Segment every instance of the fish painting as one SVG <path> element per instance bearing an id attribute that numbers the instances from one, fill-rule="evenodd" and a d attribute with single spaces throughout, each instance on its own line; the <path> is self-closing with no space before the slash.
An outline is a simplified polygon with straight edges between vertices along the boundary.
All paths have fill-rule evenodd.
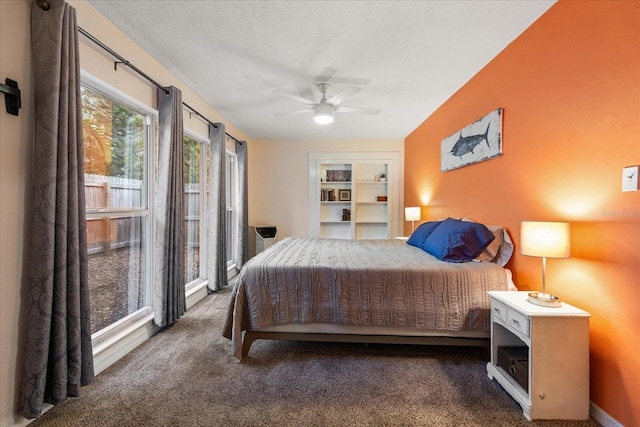
<path id="1" fill-rule="evenodd" d="M 441 145 L 441 171 L 444 172 L 500 156 L 502 155 L 502 118 L 503 108 L 498 108 L 455 133 L 442 140 Z"/>
<path id="2" fill-rule="evenodd" d="M 463 138 L 461 130 L 459 138 L 454 145 L 450 153 L 455 156 L 462 158 L 463 154 L 473 153 L 476 146 L 480 144 L 484 140 L 486 143 L 488 148 L 490 148 L 488 137 L 489 128 L 491 123 L 489 123 L 484 134 L 469 135 Z"/>

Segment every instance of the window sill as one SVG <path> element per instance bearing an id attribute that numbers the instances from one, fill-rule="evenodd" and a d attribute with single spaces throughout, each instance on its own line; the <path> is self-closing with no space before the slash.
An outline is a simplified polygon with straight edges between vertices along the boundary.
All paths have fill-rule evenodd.
<path id="1" fill-rule="evenodd" d="M 148 339 L 161 329 L 153 323 L 153 313 L 141 313 L 132 319 L 127 319 L 121 324 L 99 332 L 93 335 L 92 339 L 94 362 L 94 371 L 96 375 L 103 371 L 124 356 Z M 187 310 L 206 297 L 208 293 L 207 286 L 207 281 L 205 280 L 189 288 L 186 292 L 186 300 Z M 230 278 L 234 277 L 238 271 L 234 268 L 229 271 Z"/>
<path id="2" fill-rule="evenodd" d="M 136 321 L 129 324 L 99 340 L 93 340 L 94 372 L 96 375 L 103 371 L 156 333 L 160 328 L 153 323 L 153 314 L 150 313 Z"/>
<path id="3" fill-rule="evenodd" d="M 186 310 L 188 310 L 194 305 L 198 302 L 205 298 L 208 294 L 207 286 L 208 282 L 205 280 L 200 282 L 186 290 Z"/>

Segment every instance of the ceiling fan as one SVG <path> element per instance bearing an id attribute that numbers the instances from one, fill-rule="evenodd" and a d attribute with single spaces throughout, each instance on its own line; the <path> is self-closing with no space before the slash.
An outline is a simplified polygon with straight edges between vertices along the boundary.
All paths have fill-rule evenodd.
<path id="1" fill-rule="evenodd" d="M 328 124 L 334 122 L 334 113 L 350 113 L 375 115 L 379 114 L 381 110 L 347 106 L 340 105 L 343 101 L 361 90 L 361 89 L 355 86 L 350 86 L 335 94 L 327 99 L 327 94 L 329 87 L 329 83 L 315 83 L 316 87 L 322 96 L 320 101 L 318 102 L 284 90 L 278 89 L 274 90 L 274 92 L 285 96 L 296 101 L 309 105 L 309 107 L 289 112 L 278 114 L 283 115 L 302 113 L 312 111 L 314 114 L 314 121 L 319 124 Z"/>

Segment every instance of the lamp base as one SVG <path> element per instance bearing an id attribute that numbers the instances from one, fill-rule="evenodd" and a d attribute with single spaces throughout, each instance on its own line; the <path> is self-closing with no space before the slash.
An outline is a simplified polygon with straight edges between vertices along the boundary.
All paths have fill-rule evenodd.
<path id="1" fill-rule="evenodd" d="M 550 307 L 556 308 L 561 306 L 561 300 L 557 297 L 551 294 L 544 293 L 540 292 L 530 292 L 528 295 L 527 301 L 533 304 L 541 306 Z"/>

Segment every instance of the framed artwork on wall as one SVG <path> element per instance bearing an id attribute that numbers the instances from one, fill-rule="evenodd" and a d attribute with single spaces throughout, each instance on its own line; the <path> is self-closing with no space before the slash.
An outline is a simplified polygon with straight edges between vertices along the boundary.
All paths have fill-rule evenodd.
<path id="1" fill-rule="evenodd" d="M 351 190 L 349 189 L 341 189 L 339 190 L 338 191 L 338 200 L 341 201 L 351 201 Z"/>
<path id="2" fill-rule="evenodd" d="M 497 157 L 502 155 L 502 126 L 503 108 L 498 108 L 485 116 L 452 135 L 451 135 L 441 141 L 441 173 Z"/>

